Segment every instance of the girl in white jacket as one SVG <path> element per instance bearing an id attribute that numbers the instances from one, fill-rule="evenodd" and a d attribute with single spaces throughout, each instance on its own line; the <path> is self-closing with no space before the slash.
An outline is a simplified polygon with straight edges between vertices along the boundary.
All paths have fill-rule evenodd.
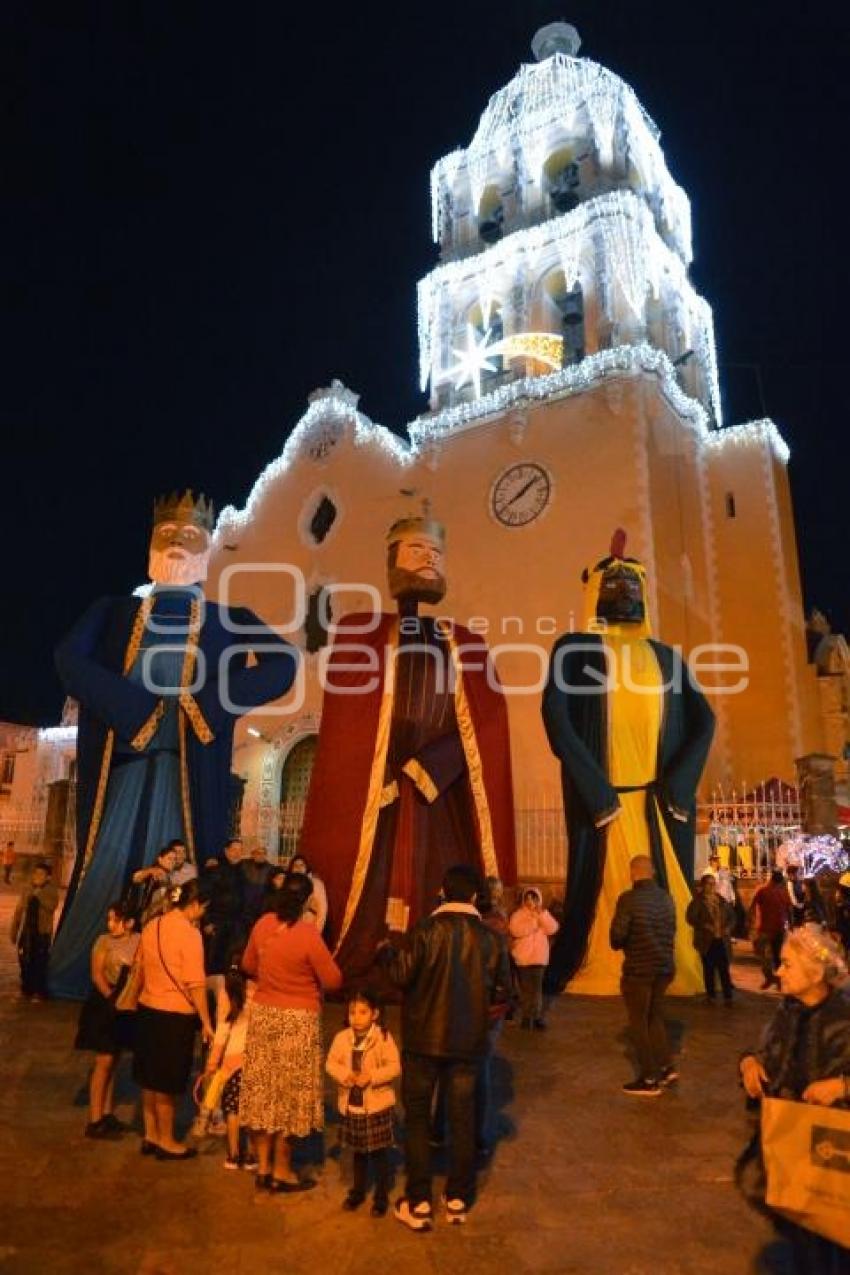
<path id="1" fill-rule="evenodd" d="M 370 1161 L 374 1169 L 375 1185 L 371 1214 L 375 1217 L 384 1217 L 388 1208 L 389 1174 L 389 1151 L 394 1141 L 393 1114 L 395 1095 L 392 1083 L 401 1073 L 399 1052 L 392 1036 L 381 1024 L 380 1004 L 369 990 L 361 990 L 352 994 L 348 1006 L 348 1027 L 337 1034 L 332 1043 L 326 1063 L 326 1071 L 338 1084 L 338 1105 L 342 1118 L 342 1144 L 352 1147 L 354 1154 L 354 1182 L 343 1203 L 343 1208 L 349 1211 L 357 1209 L 366 1199 Z"/>
<path id="2" fill-rule="evenodd" d="M 559 929 L 558 923 L 543 906 L 541 893 L 534 887 L 523 890 L 521 905 L 510 916 L 511 954 L 516 967 L 521 1010 L 521 1028 L 543 1030 L 546 1025 L 543 1018 L 543 981 L 545 969 L 549 962 L 549 940 Z"/>

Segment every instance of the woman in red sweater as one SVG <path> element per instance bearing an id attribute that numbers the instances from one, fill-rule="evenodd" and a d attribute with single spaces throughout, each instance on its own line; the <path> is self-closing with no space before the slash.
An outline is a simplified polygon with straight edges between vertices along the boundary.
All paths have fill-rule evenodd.
<path id="1" fill-rule="evenodd" d="M 276 912 L 263 915 L 254 926 L 241 964 L 246 974 L 257 983 L 246 1039 L 240 1106 L 240 1122 L 255 1133 L 258 1162 L 257 1187 L 277 1192 L 303 1191 L 316 1185 L 313 1179 L 299 1179 L 292 1170 L 290 1139 L 323 1129 L 323 1095 L 321 1013 L 323 991 L 341 988 L 343 976 L 315 926 L 301 919 L 314 887 L 306 874 L 290 874 L 279 891 Z"/>

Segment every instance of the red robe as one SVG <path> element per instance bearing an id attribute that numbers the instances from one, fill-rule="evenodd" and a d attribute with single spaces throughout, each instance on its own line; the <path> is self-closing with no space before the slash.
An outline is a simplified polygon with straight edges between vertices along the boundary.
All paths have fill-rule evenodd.
<path id="1" fill-rule="evenodd" d="M 508 719 L 505 700 L 482 638 L 457 625 L 437 629 L 437 640 L 455 674 L 449 733 L 426 744 L 404 772 L 394 768 L 393 755 L 399 729 L 393 691 L 404 657 L 397 659 L 399 617 L 384 613 L 370 632 L 356 633 L 374 618 L 356 614 L 343 619 L 328 658 L 320 735 L 299 850 L 326 885 L 328 897 L 328 938 L 349 978 L 364 972 L 376 943 L 387 933 L 385 914 L 389 893 L 402 894 L 408 928 L 437 902 L 423 896 L 423 877 L 434 877 L 423 857 L 430 819 L 458 837 L 450 859 L 473 863 L 484 875 L 497 875 L 508 885 L 516 881 L 515 841 Z M 434 621 L 426 620 L 427 631 L 433 635 Z M 399 793 L 392 801 L 393 784 Z"/>

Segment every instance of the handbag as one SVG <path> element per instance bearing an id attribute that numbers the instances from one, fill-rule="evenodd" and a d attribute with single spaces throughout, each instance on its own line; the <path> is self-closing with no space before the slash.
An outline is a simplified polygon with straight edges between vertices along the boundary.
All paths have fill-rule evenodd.
<path id="1" fill-rule="evenodd" d="M 138 1008 L 139 1000 L 144 984 L 144 971 L 143 967 L 141 942 L 139 942 L 133 961 L 114 999 L 115 1010 L 122 1013 L 135 1012 Z"/>
<path id="2" fill-rule="evenodd" d="M 762 1103 L 761 1128 L 762 1149 L 767 1179 L 766 1204 L 793 1222 L 850 1250 L 850 1111 L 766 1097 Z"/>

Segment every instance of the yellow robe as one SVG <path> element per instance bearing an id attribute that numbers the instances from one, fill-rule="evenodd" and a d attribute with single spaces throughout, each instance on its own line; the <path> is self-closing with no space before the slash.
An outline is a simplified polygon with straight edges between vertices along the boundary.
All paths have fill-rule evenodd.
<path id="1" fill-rule="evenodd" d="M 614 787 L 645 785 L 654 780 L 663 710 L 662 674 L 649 641 L 620 632 L 613 627 L 605 635 L 605 642 L 616 661 L 608 694 L 608 777 Z M 630 888 L 629 862 L 636 854 L 650 855 L 649 829 L 645 812 L 647 795 L 643 790 L 619 793 L 621 812 L 605 829 L 607 848 L 605 870 L 584 964 L 566 988 L 570 994 L 611 995 L 618 994 L 623 954 L 612 950 L 609 943 L 610 926 L 618 896 Z M 676 974 L 670 989 L 672 994 L 691 995 L 704 991 L 701 964 L 692 942 L 692 931 L 684 916 L 691 894 L 674 852 L 659 811 L 658 819 L 670 893 L 675 903 L 677 923 L 675 950 Z"/>

